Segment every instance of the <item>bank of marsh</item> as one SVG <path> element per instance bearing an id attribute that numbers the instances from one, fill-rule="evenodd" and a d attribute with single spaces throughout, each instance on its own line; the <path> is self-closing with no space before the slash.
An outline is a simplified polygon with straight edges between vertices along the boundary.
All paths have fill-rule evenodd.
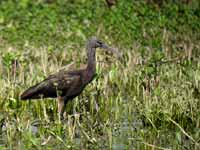
<path id="1" fill-rule="evenodd" d="M 167 2 L 161 6 L 154 4 L 150 4 L 145 1 L 119 1 L 109 10 L 103 1 L 89 1 L 79 0 L 75 2 L 56 0 L 52 2 L 38 1 L 33 2 L 29 0 L 16 2 L 11 0 L 0 2 L 0 94 L 1 113 L 0 118 L 1 135 L 0 142 L 2 149 L 25 149 L 29 148 L 46 149 L 58 148 L 91 149 L 137 149 L 199 149 L 200 97 L 199 85 L 200 81 L 200 66 L 199 57 L 200 52 L 199 31 L 200 27 L 199 20 L 199 2 L 194 0 L 189 4 L 178 2 L 173 3 Z M 86 61 L 85 46 L 85 41 L 94 34 L 105 42 L 119 48 L 124 54 L 122 61 L 117 61 L 115 57 L 110 57 L 101 51 L 97 51 L 97 73 L 96 77 L 83 93 L 67 106 L 66 110 L 69 115 L 65 123 L 60 123 L 57 115 L 56 100 L 22 102 L 19 97 L 20 93 L 25 89 L 43 80 L 49 75 L 65 66 L 72 68 L 81 68 Z"/>

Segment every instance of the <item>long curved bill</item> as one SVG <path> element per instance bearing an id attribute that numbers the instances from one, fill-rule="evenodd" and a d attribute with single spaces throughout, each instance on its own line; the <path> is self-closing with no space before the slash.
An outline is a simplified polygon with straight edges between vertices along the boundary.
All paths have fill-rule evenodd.
<path id="1" fill-rule="evenodd" d="M 111 52 L 116 55 L 118 59 L 121 59 L 122 58 L 122 54 L 123 53 L 119 52 L 118 48 L 114 48 L 110 47 L 107 45 L 102 43 L 101 48 L 102 48 Z"/>

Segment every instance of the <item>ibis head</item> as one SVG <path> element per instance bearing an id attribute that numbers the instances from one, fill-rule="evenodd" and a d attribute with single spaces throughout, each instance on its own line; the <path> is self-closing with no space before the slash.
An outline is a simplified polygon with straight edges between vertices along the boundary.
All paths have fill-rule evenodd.
<path id="1" fill-rule="evenodd" d="M 88 47 L 87 45 L 89 54 L 91 51 L 97 49 L 95 48 L 100 48 L 105 50 L 108 51 L 109 51 L 117 55 L 118 58 L 122 57 L 122 55 L 118 50 L 118 49 L 110 47 L 106 44 L 100 40 L 95 37 L 92 37 L 88 42 Z"/>

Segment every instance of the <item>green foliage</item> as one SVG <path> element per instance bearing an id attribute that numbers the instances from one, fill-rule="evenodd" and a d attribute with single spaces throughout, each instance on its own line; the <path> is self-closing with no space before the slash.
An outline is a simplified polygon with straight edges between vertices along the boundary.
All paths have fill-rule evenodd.
<path id="1" fill-rule="evenodd" d="M 160 149 L 164 148 L 175 149 L 198 149 L 200 132 L 199 128 L 200 108 L 200 63 L 199 59 L 200 49 L 200 4 L 197 0 L 193 0 L 191 4 L 185 4 L 180 1 L 164 1 L 162 5 L 154 3 L 148 3 L 144 0 L 138 1 L 118 1 L 112 8 L 108 8 L 104 0 L 79 0 L 75 1 L 71 0 L 1 0 L 0 5 L 0 103 L 1 108 L 0 121 L 0 143 L 3 148 L 16 149 L 57 149 L 116 149 L 133 149 Z M 110 45 L 117 47 L 123 52 L 123 60 L 119 61 L 113 57 L 105 56 L 97 49 L 97 75 L 95 79 L 78 98 L 69 103 L 67 110 L 67 119 L 62 123 L 58 121 L 56 103 L 52 100 L 22 102 L 19 97 L 22 91 L 40 81 L 63 66 L 74 62 L 73 69 L 85 62 L 85 43 L 89 37 L 95 35 Z"/>
<path id="2" fill-rule="evenodd" d="M 2 57 L 3 61 L 3 64 L 7 67 L 11 67 L 13 60 L 15 60 L 17 56 L 16 57 L 16 53 L 12 53 L 8 52 L 9 53 L 5 53 Z"/>

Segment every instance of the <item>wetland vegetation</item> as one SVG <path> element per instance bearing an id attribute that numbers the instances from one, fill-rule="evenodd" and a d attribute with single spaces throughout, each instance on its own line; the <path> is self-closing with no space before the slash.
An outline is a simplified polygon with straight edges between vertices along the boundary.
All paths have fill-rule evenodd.
<path id="1" fill-rule="evenodd" d="M 200 28 L 200 2 L 196 0 L 187 3 L 183 0 L 165 0 L 162 4 L 155 1 L 139 0 L 118 0 L 115 5 L 109 8 L 104 0 L 34 0 L 0 0 L 0 149 L 121 149 L 200 149 Z M 85 43 L 92 36 L 96 36 L 110 45 L 118 48 L 123 54 L 123 59 L 119 61 L 112 55 L 107 55 L 101 50 L 97 50 L 97 76 L 90 85 L 86 87 L 82 94 L 67 105 L 67 119 L 62 123 L 58 120 L 56 103 L 55 99 L 36 100 L 24 102 L 20 100 L 20 94 L 27 88 L 41 81 L 46 77 L 62 68 L 63 66 L 75 68 L 83 67 L 86 62 Z"/>

